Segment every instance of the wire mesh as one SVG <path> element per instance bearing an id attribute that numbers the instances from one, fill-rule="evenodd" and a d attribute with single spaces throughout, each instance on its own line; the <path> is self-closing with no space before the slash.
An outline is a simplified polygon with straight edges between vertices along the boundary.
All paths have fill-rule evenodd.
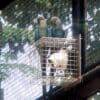
<path id="1" fill-rule="evenodd" d="M 52 3 L 53 9 L 46 7 L 48 5 L 43 5 L 39 3 L 35 2 L 39 0 L 14 0 L 14 2 L 10 3 L 8 6 L 1 11 L 0 12 L 0 58 L 0 68 L 3 66 L 3 70 L 0 69 L 0 73 L 1 77 L 3 78 L 1 86 L 4 90 L 4 99 L 7 100 L 34 100 L 43 94 L 43 91 L 42 86 L 43 86 L 42 82 L 40 78 L 41 74 L 41 67 L 39 55 L 36 49 L 32 44 L 34 40 L 33 39 L 35 31 L 37 27 L 36 19 L 37 19 L 38 14 L 42 14 L 41 13 L 45 16 L 45 18 L 49 20 L 51 16 L 58 16 L 61 18 L 63 25 L 63 27 L 67 34 L 68 31 L 69 33 L 69 29 L 71 30 L 72 23 L 71 6 L 71 0 L 63 0 L 63 2 L 59 0 L 56 0 Z M 4 73 L 1 75 L 2 70 Z M 48 27 L 50 23 L 48 21 Z M 47 90 L 49 90 L 48 86 L 47 88 L 46 86 Z"/>
<path id="2" fill-rule="evenodd" d="M 56 85 L 61 85 L 65 84 L 68 85 L 75 82 L 77 80 L 81 77 L 80 74 L 81 76 L 80 66 L 81 68 L 80 63 L 81 62 L 80 55 L 80 38 L 79 40 L 75 39 L 73 39 L 69 41 L 65 38 L 56 38 L 44 37 L 42 38 L 38 41 L 36 42 L 35 47 L 36 45 L 38 52 L 39 50 L 41 64 L 41 68 L 42 74 L 43 84 L 47 84 L 51 85 L 49 84 Z M 67 41 L 69 42 L 65 44 L 66 41 Z"/>
<path id="3" fill-rule="evenodd" d="M 98 0 L 94 1 L 92 0 L 88 0 L 86 6 L 87 6 L 86 11 L 86 67 L 88 66 L 92 66 L 92 65 L 97 63 L 100 62 L 100 54 L 99 56 L 100 52 L 100 27 L 99 29 L 100 25 L 100 4 Z"/>

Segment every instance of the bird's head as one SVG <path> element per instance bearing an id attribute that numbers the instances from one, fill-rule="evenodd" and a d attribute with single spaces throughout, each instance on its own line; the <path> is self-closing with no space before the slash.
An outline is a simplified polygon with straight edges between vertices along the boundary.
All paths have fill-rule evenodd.
<path id="1" fill-rule="evenodd" d="M 45 19 L 43 15 L 38 15 L 37 18 L 38 23 L 40 23 L 40 21 Z"/>
<path id="2" fill-rule="evenodd" d="M 55 27 L 61 27 L 61 21 L 59 17 L 55 16 L 51 17 L 51 20 L 50 21 L 52 26 Z"/>
<path id="3" fill-rule="evenodd" d="M 66 52 L 71 52 L 73 47 L 72 48 L 72 44 L 71 44 L 67 41 L 63 44 L 65 45 L 61 48 L 64 50 L 66 50 Z"/>
<path id="4" fill-rule="evenodd" d="M 42 15 L 38 15 L 37 19 L 38 23 L 40 29 L 46 29 L 47 27 L 47 22 L 46 18 Z"/>

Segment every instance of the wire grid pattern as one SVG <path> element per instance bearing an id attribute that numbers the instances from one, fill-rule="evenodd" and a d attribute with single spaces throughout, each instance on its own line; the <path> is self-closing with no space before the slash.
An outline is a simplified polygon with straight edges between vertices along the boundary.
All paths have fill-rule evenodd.
<path id="1" fill-rule="evenodd" d="M 4 65 L 8 64 L 7 65 L 7 67 L 9 67 L 13 66 L 13 68 L 8 69 L 6 73 L 10 76 L 6 78 L 7 79 L 2 82 L 2 87 L 4 90 L 4 99 L 7 100 L 34 100 L 40 96 L 42 96 L 42 83 L 40 78 L 41 74 L 40 75 L 39 65 L 41 64 L 37 63 L 39 64 L 33 62 L 33 61 L 38 62 L 39 62 L 39 56 L 37 51 L 36 50 L 36 49 L 31 46 L 27 45 L 25 45 L 25 53 L 23 54 L 19 54 L 19 58 L 18 58 L 16 62 L 16 60 L 12 60 L 7 62 L 3 61 L 6 63 Z M 0 58 L 4 59 L 5 58 L 1 57 Z M 34 53 L 33 56 L 32 53 Z M 29 54 L 31 53 L 31 55 Z M 31 58 L 30 56 L 31 56 L 32 56 Z"/>
<path id="2" fill-rule="evenodd" d="M 86 11 L 86 66 L 91 66 L 91 65 L 96 63 L 99 62 L 100 62 L 100 5 L 99 0 L 93 1 L 95 0 L 88 0 L 86 6 L 87 6 Z"/>
<path id="3" fill-rule="evenodd" d="M 61 6 L 54 6 L 57 8 L 51 11 L 50 11 L 44 8 L 46 7 L 41 6 L 36 3 L 35 4 L 35 0 L 16 0 L 10 4 L 4 9 L 2 11 L 2 15 L 0 11 L 0 25 L 2 22 L 2 27 L 0 27 L 0 32 L 3 32 L 3 38 L 0 38 L 1 39 L 0 41 L 2 44 L 2 46 L 0 58 L 0 64 L 4 64 L 4 70 L 2 71 L 6 70 L 7 76 L 5 80 L 3 81 L 2 82 L 2 87 L 4 90 L 4 99 L 7 100 L 34 100 L 43 94 L 42 91 L 42 84 L 40 78 L 41 64 L 39 63 L 39 59 L 40 59 L 37 51 L 36 48 L 31 45 L 32 42 L 33 44 L 33 37 L 35 29 L 37 24 L 35 24 L 36 18 L 38 14 L 43 13 L 48 20 L 49 16 L 49 13 L 51 17 L 52 16 L 56 15 L 60 17 L 61 18 L 63 23 L 63 27 L 66 32 L 71 32 L 72 21 L 72 17 L 71 12 L 72 11 L 71 6 L 71 0 L 63 0 L 67 3 L 62 4 L 62 1 L 58 0 L 56 2 Z M 5 70 L 5 65 L 8 68 L 6 69 Z M 47 91 L 49 91 L 48 87 L 47 86 Z M 66 9 L 65 7 L 66 5 Z M 0 46 L 1 48 L 1 44 Z"/>
<path id="4" fill-rule="evenodd" d="M 16 69 L 12 71 L 10 77 L 6 79 L 6 80 L 2 82 L 2 88 L 4 88 L 4 96 L 5 94 L 4 99 L 7 100 L 34 100 L 38 98 L 40 96 L 42 96 L 42 85 L 40 80 L 36 80 L 31 77 L 26 77 L 25 74 L 24 74 L 20 71 L 17 69 Z"/>
<path id="5" fill-rule="evenodd" d="M 75 82 L 75 81 L 81 77 L 80 74 L 81 76 L 80 62 L 81 58 L 80 60 L 80 44 L 79 40 L 75 39 L 70 40 L 65 46 L 64 44 L 66 40 L 67 42 L 67 39 L 65 38 L 56 38 L 45 37 L 41 38 L 37 43 L 36 41 L 36 46 L 38 49 L 40 56 L 41 63 L 41 67 L 43 82 L 45 84 L 61 85 L 63 84 L 70 85 L 70 84 Z M 66 61 L 67 57 L 64 58 L 61 64 L 64 64 L 61 66 L 54 65 L 53 67 L 54 62 L 53 64 L 53 62 L 51 63 L 48 61 L 49 57 L 55 53 L 57 54 L 58 53 L 60 53 L 61 48 L 64 48 L 65 53 L 64 54 L 62 53 L 61 55 L 65 56 L 67 52 L 68 56 L 68 64 L 65 64 L 64 61 Z M 56 56 L 54 56 L 54 60 L 56 59 L 62 57 L 58 54 L 56 58 Z M 58 60 L 57 63 L 59 63 Z M 68 50 L 69 48 L 69 52 Z"/>

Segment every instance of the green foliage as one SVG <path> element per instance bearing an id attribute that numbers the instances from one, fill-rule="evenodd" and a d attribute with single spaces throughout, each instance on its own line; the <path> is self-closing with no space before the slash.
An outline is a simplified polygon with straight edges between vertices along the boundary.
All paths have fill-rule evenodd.
<path id="1" fill-rule="evenodd" d="M 35 0 L 35 2 L 45 6 L 49 3 L 49 0 Z"/>
<path id="2" fill-rule="evenodd" d="M 26 40 L 31 41 L 30 37 L 32 36 L 32 31 L 30 32 L 26 30 L 19 28 L 14 28 L 11 26 L 5 26 L 3 30 L 4 30 L 3 33 L 2 39 L 4 40 L 4 44 L 5 43 L 11 42 L 10 41 L 14 43 L 19 42 L 24 42 L 22 43 L 26 42 L 28 41 Z"/>
<path id="3" fill-rule="evenodd" d="M 34 68 L 34 65 L 33 67 L 25 64 L 21 64 L 15 63 L 14 64 L 8 63 L 9 59 L 12 61 L 15 59 L 17 59 L 17 56 L 18 52 L 24 52 L 23 48 L 26 43 L 32 43 L 33 41 L 34 31 L 35 27 L 36 29 L 34 21 L 39 13 L 43 13 L 44 15 L 46 14 L 46 18 L 48 18 L 47 14 L 48 15 L 49 13 L 51 18 L 52 15 L 59 15 L 63 21 L 64 23 L 65 21 L 65 16 L 69 14 L 70 12 L 67 8 L 69 4 L 68 3 L 68 2 L 65 3 L 63 2 L 68 0 L 57 1 L 57 0 L 52 4 L 51 0 L 15 0 L 15 1 L 2 11 L 2 15 L 1 15 L 4 20 L 4 21 L 8 23 L 7 25 L 1 25 L 3 26 L 2 43 L 1 42 L 2 48 L 6 48 L 6 46 L 4 45 L 8 44 L 9 46 L 9 51 L 6 52 L 3 56 L 5 60 L 2 64 L 0 60 L 0 79 L 1 77 L 3 81 L 5 79 L 10 75 L 10 70 L 12 70 L 16 68 L 18 69 L 27 75 L 30 75 L 34 77 L 34 76 L 38 71 L 39 73 L 39 69 Z M 31 24 L 33 28 L 34 29 L 30 31 L 26 30 Z M 17 27 L 13 27 L 13 26 L 17 24 Z"/>
<path id="4" fill-rule="evenodd" d="M 7 70 L 8 72 L 8 67 L 5 66 L 5 64 L 0 64 L 0 79 L 3 80 L 7 78 L 8 77 L 8 73 Z"/>
<path id="5" fill-rule="evenodd" d="M 2 15 L 1 15 L 5 22 L 8 22 L 8 25 L 4 26 L 3 27 L 2 43 L 1 43 L 3 48 L 4 46 L 5 48 L 5 44 L 9 43 L 9 48 L 10 48 L 9 52 L 6 53 L 6 58 L 9 59 L 9 58 L 13 59 L 15 58 L 16 60 L 16 56 L 19 51 L 22 52 L 24 52 L 23 48 L 26 43 L 31 43 L 33 42 L 34 30 L 36 27 L 34 21 L 39 13 L 43 13 L 47 19 L 49 14 L 50 14 L 50 18 L 52 15 L 56 15 L 60 17 L 64 23 L 66 19 L 65 16 L 69 17 L 70 16 L 66 16 L 70 13 L 71 13 L 69 9 L 71 4 L 71 3 L 66 0 L 61 0 L 63 1 L 58 0 L 58 1 L 56 0 L 52 2 L 51 0 L 24 0 L 15 0 L 15 1 L 2 11 Z M 32 31 L 27 31 L 26 28 L 30 26 L 31 24 L 33 29 Z M 17 27 L 15 28 L 12 26 L 16 25 L 17 23 Z M 14 45 L 19 44 L 16 46 Z M 67 19 L 70 20 L 69 18 Z"/>
<path id="6" fill-rule="evenodd" d="M 2 48 L 6 48 L 5 45 L 8 44 L 9 46 L 9 51 L 4 53 L 3 55 L 3 52 L 1 57 L 0 55 L 0 58 L 2 58 L 2 55 L 4 59 L 6 59 L 2 61 L 1 59 L 0 62 L 0 79 L 4 80 L 5 79 L 10 75 L 10 71 L 17 68 L 18 69 L 26 75 L 29 75 L 34 76 L 35 73 L 37 69 L 26 64 L 22 64 L 21 62 L 21 64 L 15 63 L 14 64 L 12 63 L 8 63 L 9 60 L 12 60 L 13 63 L 14 58 L 15 59 L 17 59 L 17 55 L 18 51 L 23 52 L 25 51 L 22 50 L 25 44 L 27 43 L 31 43 L 33 40 L 33 30 L 31 31 L 26 30 L 21 28 L 15 27 L 17 28 L 12 28 L 14 27 L 7 25 L 9 26 L 5 26 L 3 27 L 2 42 Z M 17 44 L 17 45 L 14 44 L 18 43 Z"/>
<path id="7" fill-rule="evenodd" d="M 1 63 L 0 64 L 0 78 L 4 79 L 9 76 L 10 72 L 9 74 L 10 69 L 14 69 L 17 68 L 19 69 L 24 73 L 28 75 L 35 75 L 32 73 L 36 73 L 36 69 L 24 64 L 18 64 L 16 63 L 12 64 L 6 63 L 8 62 L 10 58 L 12 60 L 17 59 L 16 57 L 19 51 L 21 52 L 25 51 L 23 49 L 24 45 L 28 42 L 28 43 L 32 43 L 33 39 L 34 31 L 35 30 L 29 31 L 25 29 L 30 25 L 33 25 L 34 30 L 35 28 L 33 20 L 34 20 L 38 14 L 38 13 L 43 12 L 43 14 L 50 13 L 50 18 L 53 15 L 61 15 L 61 19 L 65 19 L 64 17 L 65 17 L 68 11 L 66 8 L 68 4 L 69 3 L 65 3 L 65 6 L 63 2 L 67 0 L 57 1 L 57 0 L 52 4 L 51 0 L 15 0 L 15 1 L 2 11 L 2 18 L 6 21 L 4 22 L 8 22 L 8 25 L 5 26 L 3 25 L 2 43 L 2 48 L 5 48 L 5 45 L 8 44 L 9 46 L 9 51 L 4 54 L 3 56 L 7 62 Z M 14 28 L 13 25 L 15 25 L 17 22 L 18 26 L 19 27 Z M 17 43 L 17 47 L 16 45 Z M 62 13 L 59 13 L 60 12 Z M 63 15 L 63 18 L 62 17 Z"/>
<path id="8" fill-rule="evenodd" d="M 87 11 L 89 17 L 91 17 L 87 19 L 86 24 L 87 22 L 86 28 L 87 26 L 86 33 L 87 33 L 86 36 L 86 46 L 90 46 L 90 48 L 86 50 L 86 62 L 87 66 L 89 66 L 94 63 L 98 62 L 100 59 L 100 54 L 99 56 L 100 52 L 100 19 L 99 21 L 100 15 L 100 6 L 98 6 L 99 2 L 99 0 L 93 1 L 94 0 L 90 0 L 88 1 L 87 2 Z"/>
<path id="9" fill-rule="evenodd" d="M 95 15 L 94 17 L 95 23 L 97 23 L 100 27 L 100 10 L 98 10 Z"/>
<path id="10" fill-rule="evenodd" d="M 5 45 L 8 44 L 9 45 L 9 49 L 11 49 L 5 54 L 7 59 L 10 57 L 12 59 L 14 59 L 15 58 L 16 60 L 16 56 L 19 51 L 22 52 L 24 52 L 24 49 L 23 48 L 26 43 L 32 43 L 33 39 L 33 31 L 30 31 L 19 28 L 14 28 L 11 26 L 5 26 L 3 29 L 2 39 L 2 43 L 1 44 L 4 49 L 5 47 Z"/>
<path id="11" fill-rule="evenodd" d="M 30 75 L 34 77 L 36 75 L 36 71 L 38 71 L 39 74 L 39 70 L 38 69 L 22 63 L 20 64 L 16 63 L 10 64 L 12 63 L 0 63 L 0 79 L 5 80 L 8 76 L 9 78 L 10 72 L 10 71 L 17 68 L 18 69 L 22 72 L 27 76 L 31 76 Z M 35 74 L 35 75 L 34 76 L 34 74 Z"/>

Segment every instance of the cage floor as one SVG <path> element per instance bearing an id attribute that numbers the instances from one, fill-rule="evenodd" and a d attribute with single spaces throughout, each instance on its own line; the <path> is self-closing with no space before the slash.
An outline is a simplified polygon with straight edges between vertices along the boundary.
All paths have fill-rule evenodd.
<path id="1" fill-rule="evenodd" d="M 75 78 L 70 76 L 68 77 L 53 77 L 47 76 L 49 77 L 42 77 L 42 80 L 43 84 L 48 85 L 61 86 L 69 86 L 71 84 L 75 84 L 73 83 L 77 81 L 81 79 L 78 78 Z"/>

